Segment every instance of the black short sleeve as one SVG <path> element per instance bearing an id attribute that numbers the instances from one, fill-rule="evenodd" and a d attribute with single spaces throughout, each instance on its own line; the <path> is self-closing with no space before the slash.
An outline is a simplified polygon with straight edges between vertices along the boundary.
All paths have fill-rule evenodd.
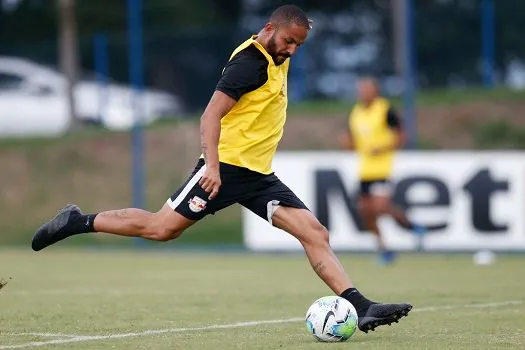
<path id="1" fill-rule="evenodd" d="M 257 89 L 266 83 L 268 77 L 267 73 L 268 61 L 264 55 L 255 46 L 251 45 L 237 54 L 228 62 L 216 87 L 216 90 L 223 92 L 237 101 L 245 94 Z"/>
<path id="2" fill-rule="evenodd" d="M 387 113 L 387 123 L 390 128 L 395 129 L 399 129 L 402 127 L 400 118 L 399 117 L 397 113 L 393 108 L 389 108 L 388 112 Z"/>

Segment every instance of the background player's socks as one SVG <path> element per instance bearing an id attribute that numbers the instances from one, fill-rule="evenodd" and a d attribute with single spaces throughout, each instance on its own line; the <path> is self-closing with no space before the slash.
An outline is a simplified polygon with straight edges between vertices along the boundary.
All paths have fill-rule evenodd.
<path id="1" fill-rule="evenodd" d="M 376 304 L 368 299 L 364 296 L 355 288 L 349 288 L 340 294 L 341 297 L 347 299 L 355 308 L 359 317 L 363 317 L 366 313 L 369 308 L 372 304 Z"/>
<path id="2" fill-rule="evenodd" d="M 417 235 L 424 235 L 427 231 L 427 227 L 423 225 L 416 224 L 410 221 L 406 224 L 400 221 L 395 220 L 402 226 L 402 227 L 413 232 Z"/>
<path id="3" fill-rule="evenodd" d="M 417 235 L 422 236 L 426 234 L 428 230 L 426 226 L 415 224 L 417 225 L 413 225 L 413 232 Z"/>
<path id="4" fill-rule="evenodd" d="M 396 258 L 396 253 L 393 251 L 387 250 L 379 253 L 379 264 L 385 266 L 383 265 L 387 265 L 393 263 Z"/>

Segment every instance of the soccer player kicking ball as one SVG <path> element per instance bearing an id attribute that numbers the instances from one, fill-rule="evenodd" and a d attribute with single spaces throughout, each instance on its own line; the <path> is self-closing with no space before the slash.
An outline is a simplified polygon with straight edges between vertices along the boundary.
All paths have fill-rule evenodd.
<path id="1" fill-rule="evenodd" d="M 290 58 L 306 39 L 312 24 L 301 8 L 291 5 L 278 7 L 272 14 L 269 21 L 258 34 L 251 37 L 233 51 L 214 92 L 201 118 L 201 139 L 203 154 L 189 178 L 167 201 L 159 211 L 154 213 L 134 208 L 115 210 L 86 215 L 75 205 L 67 205 L 50 221 L 42 226 L 33 237 L 32 248 L 37 251 L 66 238 L 77 234 L 99 232 L 131 237 L 140 237 L 151 240 L 166 241 L 177 238 L 188 228 L 208 214 L 212 214 L 235 203 L 239 203 L 273 225 L 289 233 L 300 241 L 313 268 L 320 278 L 338 295 L 350 301 L 356 309 L 359 317 L 359 328 L 366 333 L 381 325 L 390 324 L 407 315 L 412 308 L 411 304 L 384 304 L 372 302 L 355 289 L 329 245 L 329 233 L 303 203 L 271 170 L 271 163 L 282 135 L 286 117 L 287 99 L 287 76 Z"/>

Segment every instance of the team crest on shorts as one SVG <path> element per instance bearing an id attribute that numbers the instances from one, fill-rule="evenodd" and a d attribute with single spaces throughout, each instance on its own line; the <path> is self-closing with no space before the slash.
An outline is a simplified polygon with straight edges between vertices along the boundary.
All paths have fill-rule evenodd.
<path id="1" fill-rule="evenodd" d="M 201 198 L 197 196 L 194 196 L 189 202 L 189 207 L 191 211 L 196 213 L 199 212 L 200 212 L 206 208 L 207 201 L 206 201 Z"/>

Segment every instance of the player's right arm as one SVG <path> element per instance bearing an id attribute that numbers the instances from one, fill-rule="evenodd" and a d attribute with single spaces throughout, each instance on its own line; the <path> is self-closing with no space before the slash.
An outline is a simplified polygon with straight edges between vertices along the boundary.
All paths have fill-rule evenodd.
<path id="1" fill-rule="evenodd" d="M 339 136 L 339 142 L 342 148 L 352 150 L 354 149 L 354 144 L 353 140 L 349 131 L 345 131 L 347 132 L 342 132 Z"/>
<path id="2" fill-rule="evenodd" d="M 200 133 L 201 131 L 201 146 L 204 156 L 206 164 L 206 169 L 199 183 L 204 190 L 210 193 L 209 198 L 211 201 L 217 194 L 221 184 L 219 166 L 218 144 L 220 136 L 221 120 L 233 107 L 237 101 L 224 93 L 220 91 L 215 91 L 210 100 L 201 118 Z"/>
<path id="3" fill-rule="evenodd" d="M 260 87 L 268 80 L 267 72 L 268 62 L 263 54 L 254 47 L 249 47 L 239 53 L 232 59 L 228 62 L 218 83 L 216 89 L 209 102 L 201 118 L 201 145 L 206 164 L 206 169 L 199 183 L 204 190 L 210 193 L 209 198 L 211 200 L 217 195 L 221 184 L 220 176 L 218 146 L 220 137 L 221 123 L 221 119 L 234 107 L 236 103 L 243 95 Z"/>
<path id="4" fill-rule="evenodd" d="M 345 130 L 339 134 L 339 142 L 340 146 L 344 149 L 354 150 L 355 147 L 352 136 L 351 131 L 349 128 L 348 120 L 348 116 L 344 121 L 344 124 L 341 125 L 341 130 Z"/>

